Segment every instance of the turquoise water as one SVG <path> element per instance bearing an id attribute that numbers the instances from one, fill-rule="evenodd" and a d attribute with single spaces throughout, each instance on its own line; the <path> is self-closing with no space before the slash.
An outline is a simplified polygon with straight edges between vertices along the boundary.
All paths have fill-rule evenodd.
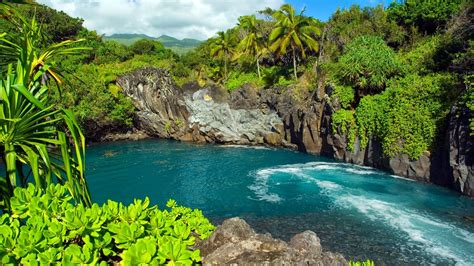
<path id="1" fill-rule="evenodd" d="M 363 259 L 368 258 L 391 265 L 474 265 L 474 222 L 466 217 L 474 217 L 474 201 L 444 188 L 402 179 L 368 168 L 340 163 L 323 158 L 285 150 L 245 147 L 191 144 L 162 140 L 148 140 L 136 142 L 120 142 L 90 146 L 87 151 L 88 182 L 95 202 L 102 203 L 109 198 L 129 204 L 133 198 L 150 197 L 152 202 L 162 207 L 169 198 L 175 198 L 179 204 L 201 209 L 216 224 L 229 217 L 239 216 L 245 219 L 260 232 L 269 232 L 278 237 L 287 240 L 294 234 L 307 230 L 314 230 L 321 239 L 324 248 L 344 254 L 348 258 Z"/>

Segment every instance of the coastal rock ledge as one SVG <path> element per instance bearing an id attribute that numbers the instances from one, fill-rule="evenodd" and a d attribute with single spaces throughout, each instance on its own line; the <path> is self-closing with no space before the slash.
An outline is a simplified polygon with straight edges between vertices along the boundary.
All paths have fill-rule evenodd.
<path id="1" fill-rule="evenodd" d="M 117 82 L 125 95 L 131 98 L 137 110 L 135 121 L 136 128 L 149 136 L 204 143 L 238 144 L 249 145 L 264 145 L 291 148 L 303 152 L 325 156 L 349 163 L 374 167 L 396 175 L 424 182 L 428 182 L 451 188 L 467 196 L 474 197 L 474 135 L 469 135 L 469 122 L 472 115 L 468 109 L 454 107 L 445 122 L 444 132 L 440 132 L 437 148 L 426 152 L 417 160 L 411 160 L 405 153 L 389 158 L 383 154 L 381 142 L 374 138 L 370 139 L 367 147 L 361 147 L 358 139 L 354 142 L 355 151 L 349 151 L 347 136 L 333 132 L 332 115 L 337 106 L 330 100 L 331 88 L 319 88 L 312 92 L 290 87 L 276 87 L 269 89 L 257 89 L 250 86 L 244 86 L 230 93 L 223 88 L 216 85 L 201 87 L 195 82 L 179 87 L 167 71 L 154 68 L 144 68 L 120 77 Z"/>
<path id="2" fill-rule="evenodd" d="M 335 266 L 349 265 L 343 256 L 337 253 L 323 252 L 319 239 L 314 232 L 308 231 L 295 235 L 288 243 L 278 239 L 273 238 L 270 234 L 258 234 L 243 220 L 239 218 L 232 218 L 224 221 L 222 225 L 217 228 L 213 235 L 199 244 L 198 247 L 201 251 L 203 265 L 324 265 Z"/>

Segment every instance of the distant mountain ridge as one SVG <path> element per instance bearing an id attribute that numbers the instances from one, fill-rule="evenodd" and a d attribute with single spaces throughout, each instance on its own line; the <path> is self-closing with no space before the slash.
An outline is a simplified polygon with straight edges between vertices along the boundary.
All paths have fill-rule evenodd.
<path id="1" fill-rule="evenodd" d="M 122 33 L 118 34 L 114 34 L 109 36 L 104 37 L 105 40 L 113 40 L 126 45 L 130 45 L 137 41 L 141 39 L 146 39 L 155 40 L 161 42 L 165 47 L 170 49 L 179 54 L 183 54 L 197 47 L 202 41 L 196 39 L 186 38 L 180 40 L 171 36 L 163 35 L 157 38 L 149 36 L 145 34 L 137 34 Z"/>

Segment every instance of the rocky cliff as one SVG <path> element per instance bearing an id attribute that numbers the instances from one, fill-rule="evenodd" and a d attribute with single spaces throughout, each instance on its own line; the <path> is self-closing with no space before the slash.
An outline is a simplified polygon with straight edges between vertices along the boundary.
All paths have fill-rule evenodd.
<path id="1" fill-rule="evenodd" d="M 474 156 L 473 137 L 469 135 L 469 110 L 454 107 L 447 122 L 444 138 L 440 142 L 439 149 L 430 153 L 426 152 L 417 160 L 413 161 L 403 154 L 393 158 L 383 156 L 380 143 L 375 139 L 370 140 L 367 148 L 361 150 L 356 139 L 354 152 L 348 152 L 346 136 L 333 133 L 331 124 L 332 106 L 324 97 L 303 90 L 291 89 L 285 87 L 260 90 L 246 86 L 230 93 L 216 86 L 201 88 L 196 84 L 188 84 L 182 88 L 178 87 L 166 71 L 150 68 L 146 68 L 122 77 L 118 79 L 118 84 L 122 87 L 125 94 L 132 98 L 137 109 L 137 126 L 151 136 L 188 141 L 241 144 L 261 144 L 286 147 L 313 154 L 319 154 L 351 163 L 370 166 L 388 171 L 394 174 L 421 181 L 430 182 L 449 187 L 469 196 L 474 196 Z"/>

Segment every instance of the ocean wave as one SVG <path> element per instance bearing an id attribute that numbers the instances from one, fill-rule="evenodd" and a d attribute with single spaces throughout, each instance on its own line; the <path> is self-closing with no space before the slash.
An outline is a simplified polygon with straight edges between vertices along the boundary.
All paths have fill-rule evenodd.
<path id="1" fill-rule="evenodd" d="M 433 255 L 453 259 L 457 265 L 469 265 L 468 261 L 472 261 L 474 258 L 470 258 L 466 261 L 471 254 L 455 249 L 450 248 L 450 245 L 446 245 L 446 241 L 462 241 L 472 243 L 472 234 L 451 224 L 437 220 L 433 217 L 424 215 L 408 209 L 402 209 L 397 205 L 382 201 L 362 196 L 347 195 L 335 198 L 335 202 L 341 206 L 347 208 L 354 208 L 370 219 L 375 221 L 383 221 L 390 226 L 402 231 L 413 241 L 422 245 L 425 250 Z"/>
<path id="2" fill-rule="evenodd" d="M 405 181 L 410 181 L 414 182 L 415 180 L 408 178 L 395 175 L 389 175 L 392 177 L 396 179 L 407 180 Z"/>
<path id="3" fill-rule="evenodd" d="M 225 144 L 223 145 L 219 145 L 219 147 L 224 148 L 238 148 L 247 149 L 264 150 L 274 150 L 274 148 L 272 148 L 264 146 L 259 146 L 245 145 L 229 144 L 230 145 Z"/>
<path id="4" fill-rule="evenodd" d="M 248 188 L 253 191 L 258 200 L 266 201 L 272 203 L 276 203 L 282 201 L 282 198 L 278 195 L 274 193 L 270 193 L 269 191 L 268 178 L 275 172 L 271 169 L 265 169 L 258 171 L 255 175 L 255 182 L 251 185 Z"/>

